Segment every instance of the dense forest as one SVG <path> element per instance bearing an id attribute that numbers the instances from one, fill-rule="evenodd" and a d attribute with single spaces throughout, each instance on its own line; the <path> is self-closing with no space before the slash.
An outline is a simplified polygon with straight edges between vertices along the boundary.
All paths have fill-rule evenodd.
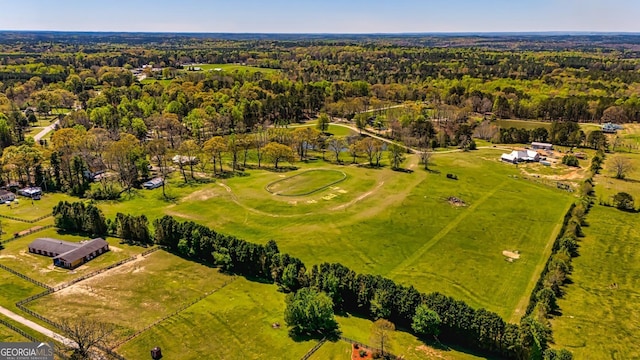
<path id="1" fill-rule="evenodd" d="M 0 42 L 0 146 L 3 150 L 0 179 L 5 183 L 37 184 L 51 190 L 61 190 L 84 196 L 91 184 L 85 173 L 95 174 L 106 168 L 117 172 L 121 188 L 130 189 L 149 177 L 150 164 L 163 167 L 172 156 L 199 157 L 203 172 L 212 161 L 214 174 L 218 166 L 223 171 L 223 154 L 231 158 L 232 171 L 247 165 L 247 152 L 256 153 L 258 167 L 265 161 L 277 162 L 296 158 L 283 145 L 304 159 L 306 150 L 349 149 L 354 158 L 367 154 L 371 163 L 381 144 L 348 139 L 347 143 L 333 141 L 321 131 L 282 131 L 282 126 L 315 118 L 349 120 L 361 130 L 369 127 L 388 137 L 425 149 L 450 146 L 473 147 L 472 137 L 505 143 L 551 141 L 566 145 L 590 145 L 603 136 L 585 134 L 575 122 L 607 122 L 622 123 L 640 120 L 640 61 L 633 50 L 620 50 L 620 46 L 639 40 L 632 36 L 597 36 L 592 39 L 602 47 L 583 48 L 583 38 L 531 37 L 527 40 L 512 36 L 488 37 L 352 36 L 314 37 L 264 36 L 258 35 L 209 37 L 204 35 L 110 34 L 5 33 Z M 501 118 L 534 119 L 555 122 L 550 130 L 499 129 L 492 121 Z M 30 129 L 45 120 L 58 120 L 53 136 L 34 141 Z M 193 64 L 238 64 L 235 70 L 224 71 L 202 70 Z M 111 198 L 116 190 L 110 183 L 90 194 L 93 198 Z M 508 43 L 517 48 L 522 41 L 539 50 L 500 49 Z M 402 108 L 392 112 L 365 112 L 403 103 Z M 178 163 L 186 182 L 186 167 L 193 177 L 194 165 Z"/>

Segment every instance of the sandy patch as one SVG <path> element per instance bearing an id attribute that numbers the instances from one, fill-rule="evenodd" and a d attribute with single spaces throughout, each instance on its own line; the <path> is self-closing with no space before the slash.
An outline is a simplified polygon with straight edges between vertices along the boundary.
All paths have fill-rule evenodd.
<path id="1" fill-rule="evenodd" d="M 432 348 L 425 345 L 421 345 L 417 347 L 414 349 L 425 354 L 431 359 L 437 358 L 440 359 L 446 359 L 448 358 L 443 355 L 443 352 Z"/>
<path id="2" fill-rule="evenodd" d="M 348 193 L 348 191 L 341 189 L 336 191 L 340 193 L 342 194 L 344 194 Z"/>
<path id="3" fill-rule="evenodd" d="M 291 205 L 295 206 L 295 204 L 296 206 L 298 202 L 296 201 L 289 201 L 288 203 Z"/>
<path id="4" fill-rule="evenodd" d="M 83 285 L 74 285 L 63 289 L 56 293 L 57 296 L 72 296 L 76 295 L 85 296 L 89 296 L 93 298 L 98 299 L 102 301 L 109 301 L 106 297 L 98 293 L 98 290 L 93 287 L 89 285 L 81 284 Z"/>
<path id="5" fill-rule="evenodd" d="M 117 253 L 118 252 L 122 252 L 123 250 L 121 248 L 114 246 L 110 245 L 109 248 L 109 250 Z"/>
<path id="6" fill-rule="evenodd" d="M 372 194 L 384 185 L 384 181 L 380 183 L 379 183 L 377 187 L 371 191 L 370 191 L 347 203 L 331 209 L 332 211 L 341 210 L 346 208 L 364 199 Z"/>
<path id="7" fill-rule="evenodd" d="M 190 201 L 188 200 L 205 201 L 212 198 L 217 196 L 214 189 L 210 188 L 206 189 L 204 189 L 196 191 L 183 198 L 183 200 Z"/>
<path id="8" fill-rule="evenodd" d="M 0 259 L 5 258 L 7 258 L 16 259 L 17 257 L 13 255 L 0 255 Z"/>
<path id="9" fill-rule="evenodd" d="M 333 198 L 337 197 L 337 195 L 332 193 L 330 194 L 329 194 L 323 197 L 323 199 L 328 201 L 333 199 Z"/>
<path id="10" fill-rule="evenodd" d="M 513 251 L 505 250 L 502 253 L 506 258 L 507 261 L 512 262 L 515 260 L 521 259 L 520 258 L 520 254 L 518 250 Z"/>
<path id="11" fill-rule="evenodd" d="M 285 175 L 279 175 L 279 177 L 284 178 L 287 176 Z"/>
<path id="12" fill-rule="evenodd" d="M 141 272 L 144 272 L 145 271 L 145 267 L 143 266 L 136 266 L 136 268 L 131 272 L 134 274 Z"/>
<path id="13" fill-rule="evenodd" d="M 309 200 L 305 202 L 308 204 L 315 204 L 318 202 L 315 200 Z"/>

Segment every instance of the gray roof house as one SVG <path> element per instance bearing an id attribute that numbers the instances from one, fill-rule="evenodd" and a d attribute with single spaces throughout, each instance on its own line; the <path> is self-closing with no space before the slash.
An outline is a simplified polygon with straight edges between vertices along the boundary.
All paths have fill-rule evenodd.
<path id="1" fill-rule="evenodd" d="M 99 255 L 109 251 L 109 245 L 103 238 L 98 238 L 77 243 L 64 241 L 50 238 L 40 238 L 33 241 L 29 246 L 29 252 L 46 256 L 53 258 L 54 265 L 70 269 L 73 269 L 91 260 Z"/>

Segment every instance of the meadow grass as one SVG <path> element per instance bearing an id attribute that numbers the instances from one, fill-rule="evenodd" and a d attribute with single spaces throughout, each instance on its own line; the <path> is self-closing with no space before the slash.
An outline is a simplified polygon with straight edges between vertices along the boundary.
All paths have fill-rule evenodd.
<path id="1" fill-rule="evenodd" d="M 218 269 L 186 260 L 164 251 L 158 251 L 146 257 L 126 264 L 35 301 L 27 305 L 33 310 L 47 317 L 58 320 L 71 314 L 99 321 L 104 321 L 114 324 L 117 328 L 117 335 L 121 339 L 180 309 L 206 293 L 221 288 L 225 282 L 232 281 L 231 277 L 219 273 Z"/>
<path id="2" fill-rule="evenodd" d="M 52 213 L 53 207 L 61 201 L 77 201 L 77 199 L 65 194 L 57 193 L 45 193 L 41 198 L 41 200 L 33 200 L 29 198 L 21 196 L 17 196 L 18 203 L 12 202 L 10 206 L 4 204 L 0 205 L 0 215 L 10 216 L 26 220 L 32 220 Z M 4 221 L 6 219 L 0 219 Z"/>
<path id="3" fill-rule="evenodd" d="M 17 276 L 2 269 L 0 269 L 0 306 L 7 308 L 14 312 L 18 311 L 15 303 L 26 298 L 43 292 L 45 289 L 35 285 Z"/>
<path id="4" fill-rule="evenodd" d="M 0 342 L 26 342 L 30 341 L 18 333 L 9 328 L 4 326 L 5 325 L 0 324 Z"/>
<path id="5" fill-rule="evenodd" d="M 598 199 L 611 202 L 612 196 L 619 192 L 626 192 L 632 195 L 636 200 L 640 200 L 640 154 L 632 153 L 617 153 L 615 154 L 607 154 L 604 166 L 599 175 L 595 177 L 596 186 L 595 188 Z M 611 168 L 611 160 L 616 157 L 620 157 L 628 160 L 632 164 L 632 169 L 623 180 L 615 178 L 615 173 Z"/>
<path id="6" fill-rule="evenodd" d="M 346 179 L 346 174 L 340 171 L 323 169 L 312 169 L 295 175 L 278 180 L 267 185 L 266 190 L 275 195 L 288 196 L 303 196 L 323 190 L 332 185 L 334 185 Z"/>
<path id="7" fill-rule="evenodd" d="M 405 331 L 398 329 L 391 334 L 389 340 L 385 345 L 385 350 L 389 351 L 395 355 L 409 359 L 424 360 L 437 358 L 442 359 L 468 360 L 477 359 L 487 359 L 489 358 L 473 354 L 464 349 L 460 349 L 452 348 L 442 344 L 435 346 L 426 343 Z M 379 348 L 380 344 L 374 343 L 371 334 L 373 322 L 369 320 L 354 316 L 338 316 L 337 320 L 344 336 L 356 341 L 372 347 Z M 337 354 L 334 348 L 330 353 Z"/>
<path id="8" fill-rule="evenodd" d="M 573 270 L 570 283 L 564 290 L 566 295 L 557 302 L 563 315 L 552 320 L 556 347 L 572 350 L 575 359 L 625 359 L 640 358 L 640 348 L 635 340 L 640 338 L 640 276 L 640 229 L 638 229 L 638 214 L 623 212 L 613 208 L 595 205 L 587 217 L 588 227 L 582 228 L 586 236 L 580 241 L 579 256 L 573 260 Z"/>
<path id="9" fill-rule="evenodd" d="M 114 238 L 106 238 L 110 246 L 110 251 L 99 256 L 87 263 L 73 270 L 69 270 L 53 266 L 52 258 L 40 255 L 29 253 L 28 246 L 31 242 L 37 238 L 53 238 L 75 242 L 89 239 L 85 236 L 58 233 L 56 229 L 50 228 L 24 237 L 14 241 L 4 244 L 5 248 L 0 253 L 0 263 L 32 278 L 42 282 L 50 286 L 54 286 L 69 281 L 140 253 L 146 249 L 143 248 L 124 244 L 120 244 L 120 239 Z"/>
<path id="10" fill-rule="evenodd" d="M 309 358 L 312 360 L 339 360 L 350 359 L 352 351 L 352 344 L 342 341 L 334 341 L 336 342 L 327 341 Z"/>
<path id="11" fill-rule="evenodd" d="M 137 359 L 147 358 L 149 349 L 161 345 L 164 357 L 171 359 L 297 359 L 301 357 L 316 344 L 318 340 L 292 340 L 289 336 L 284 320 L 285 294 L 278 292 L 275 285 L 251 282 L 243 278 L 238 278 L 231 283 L 203 300 L 145 332 L 116 350 L 128 358 Z M 280 328 L 273 328 L 274 323 L 280 323 Z"/>
<path id="12" fill-rule="evenodd" d="M 100 204 L 110 218 L 118 211 L 125 213 L 145 214 L 152 219 L 166 214 L 208 225 L 221 232 L 259 243 L 276 240 L 280 249 L 302 259 L 309 266 L 323 262 L 339 262 L 359 272 L 384 275 L 423 291 L 440 291 L 469 302 L 473 306 L 486 308 L 516 322 L 520 313 L 519 303 L 530 295 L 526 292 L 537 277 L 538 268 L 547 256 L 546 248 L 552 239 L 554 231 L 573 198 L 565 192 L 521 178 L 519 170 L 498 160 L 501 150 L 486 149 L 473 152 L 435 155 L 431 173 L 418 168 L 416 156 L 409 156 L 406 167 L 416 169 L 414 173 L 398 173 L 387 168 L 377 169 L 347 165 L 341 166 L 324 162 L 296 163 L 301 169 L 284 174 L 291 176 L 320 166 L 345 172 L 349 178 L 336 186 L 308 196 L 294 197 L 273 196 L 264 189 L 267 185 L 281 178 L 283 174 L 260 170 L 249 171 L 247 176 L 230 178 L 212 183 L 181 187 L 173 185 L 171 190 L 180 195 L 175 203 L 163 202 L 160 189 L 142 192 L 133 199 Z M 502 250 L 520 250 L 523 258 L 513 263 L 506 262 Z M 468 203 L 466 207 L 452 206 L 446 199 L 452 195 Z M 445 173 L 456 173 L 459 181 L 446 179 Z"/>

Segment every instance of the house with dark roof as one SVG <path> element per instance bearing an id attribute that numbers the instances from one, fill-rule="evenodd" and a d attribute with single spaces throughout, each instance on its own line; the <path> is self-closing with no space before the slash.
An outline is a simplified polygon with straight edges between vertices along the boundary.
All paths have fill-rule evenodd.
<path id="1" fill-rule="evenodd" d="M 69 269 L 73 269 L 83 264 L 104 253 L 109 251 L 109 245 L 103 238 L 98 238 L 77 243 L 50 238 L 38 238 L 29 245 L 29 252 L 35 254 L 51 257 L 53 258 L 53 265 Z"/>
<path id="2" fill-rule="evenodd" d="M 0 200 L 1 202 L 14 201 L 16 198 L 15 194 L 9 191 L 5 190 L 0 190 Z"/>

